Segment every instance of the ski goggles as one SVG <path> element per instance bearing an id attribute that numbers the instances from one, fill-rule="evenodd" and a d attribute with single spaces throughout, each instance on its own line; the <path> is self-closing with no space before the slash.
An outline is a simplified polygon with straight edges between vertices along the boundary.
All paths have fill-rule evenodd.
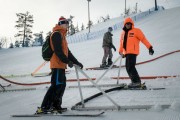
<path id="1" fill-rule="evenodd" d="M 58 25 L 59 24 L 60 25 L 65 24 L 69 24 L 69 21 L 65 20 L 63 21 L 59 21 Z"/>

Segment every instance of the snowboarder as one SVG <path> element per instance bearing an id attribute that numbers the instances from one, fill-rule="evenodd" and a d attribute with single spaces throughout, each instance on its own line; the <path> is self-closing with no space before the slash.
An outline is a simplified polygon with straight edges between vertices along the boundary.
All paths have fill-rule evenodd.
<path id="1" fill-rule="evenodd" d="M 112 38 L 113 34 L 111 32 L 113 31 L 112 27 L 109 27 L 107 32 L 104 34 L 103 41 L 103 45 L 102 46 L 104 51 L 104 55 L 102 60 L 102 64 L 100 66 L 101 68 L 108 67 L 113 63 L 112 61 L 113 53 L 112 55 L 112 50 L 111 49 L 113 48 L 115 52 L 116 50 L 116 49 L 114 45 L 113 46 L 113 42 Z M 108 62 L 107 64 L 106 60 L 108 56 Z"/>
<path id="2" fill-rule="evenodd" d="M 55 110 L 56 111 L 61 113 L 62 112 L 67 110 L 67 108 L 62 108 L 61 106 L 62 102 L 62 98 L 65 90 L 66 85 L 66 81 L 65 70 L 67 67 L 67 63 L 69 67 L 73 67 L 73 63 L 74 64 L 78 65 L 82 70 L 83 66 L 73 55 L 69 49 L 68 46 L 66 38 L 66 35 L 69 23 L 67 18 L 61 17 L 60 16 L 58 23 L 53 29 L 53 33 L 51 35 L 50 41 L 50 45 L 52 49 L 54 52 L 52 57 L 50 61 L 50 67 L 52 70 L 51 81 L 51 85 L 48 90 L 46 94 L 40 107 L 37 109 L 36 114 L 41 114 L 51 112 Z"/>
<path id="3" fill-rule="evenodd" d="M 124 25 L 123 30 L 121 34 L 120 40 L 120 44 L 119 53 L 121 56 L 126 58 L 125 67 L 126 65 L 126 70 L 131 80 L 131 83 L 127 86 L 130 87 L 141 87 L 141 81 L 138 73 L 135 67 L 136 62 L 136 58 L 139 53 L 139 42 L 141 41 L 149 50 L 149 54 L 152 55 L 154 54 L 154 51 L 152 46 L 148 41 L 141 30 L 139 28 L 135 28 L 134 25 L 134 21 L 129 17 L 124 20 Z"/>

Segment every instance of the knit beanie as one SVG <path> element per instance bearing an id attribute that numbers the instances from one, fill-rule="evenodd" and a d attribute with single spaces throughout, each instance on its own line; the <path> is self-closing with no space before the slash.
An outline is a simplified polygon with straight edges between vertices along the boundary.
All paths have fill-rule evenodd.
<path id="1" fill-rule="evenodd" d="M 69 24 L 68 20 L 62 16 L 59 18 L 58 25 L 66 24 Z"/>

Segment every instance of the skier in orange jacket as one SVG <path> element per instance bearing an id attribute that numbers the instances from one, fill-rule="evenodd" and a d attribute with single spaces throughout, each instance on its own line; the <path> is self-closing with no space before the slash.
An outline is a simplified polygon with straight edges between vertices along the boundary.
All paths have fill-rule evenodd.
<path id="1" fill-rule="evenodd" d="M 64 108 L 60 105 L 62 105 L 62 97 L 63 97 L 66 86 L 66 78 L 65 69 L 67 68 L 67 64 L 71 69 L 73 66 L 73 64 L 75 64 L 79 66 L 81 68 L 83 68 L 83 66 L 74 56 L 69 49 L 68 46 L 66 38 L 67 31 L 68 29 L 69 23 L 68 19 L 67 19 L 62 16 L 61 16 L 58 21 L 58 24 L 55 25 L 55 27 L 53 27 L 53 33 L 51 34 L 50 41 L 50 45 L 52 49 L 54 52 L 52 57 L 50 60 L 50 67 L 52 71 L 51 80 L 51 84 L 48 90 L 45 95 L 40 108 L 39 106 L 35 114 L 42 114 L 53 113 L 53 111 L 55 111 L 61 113 L 68 110 L 66 109 L 68 108 Z"/>
<path id="2" fill-rule="evenodd" d="M 124 20 L 124 25 L 123 30 L 120 37 L 120 44 L 119 53 L 122 57 L 126 57 L 126 61 L 125 64 L 127 72 L 131 80 L 131 84 L 128 85 L 128 87 L 141 87 L 141 81 L 138 73 L 135 67 L 136 62 L 136 58 L 139 53 L 139 46 L 140 40 L 149 50 L 149 54 L 152 55 L 154 54 L 154 51 L 152 46 L 146 38 L 143 33 L 139 28 L 135 28 L 134 25 L 134 21 L 129 17 Z"/>

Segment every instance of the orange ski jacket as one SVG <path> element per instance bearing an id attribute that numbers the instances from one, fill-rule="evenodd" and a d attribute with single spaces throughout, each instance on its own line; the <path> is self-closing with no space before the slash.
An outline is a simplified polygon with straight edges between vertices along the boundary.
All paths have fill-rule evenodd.
<path id="1" fill-rule="evenodd" d="M 140 50 L 139 51 L 139 46 L 140 40 L 148 49 L 152 46 L 148 41 L 142 31 L 138 28 L 134 28 L 134 21 L 129 17 L 127 18 L 126 18 L 124 22 L 124 27 L 125 25 L 125 24 L 129 22 L 132 23 L 132 29 L 128 31 L 127 39 L 126 48 L 126 49 L 123 48 L 123 44 L 124 40 L 125 31 L 123 30 L 120 36 L 120 44 L 119 53 L 122 54 L 126 55 L 127 54 L 134 54 L 138 55 Z"/>
<path id="2" fill-rule="evenodd" d="M 58 39 L 62 39 L 62 45 L 59 46 L 62 46 L 63 53 L 68 57 L 68 46 L 66 38 L 66 30 L 58 25 L 57 25 L 53 28 L 53 32 L 54 32 L 58 31 L 62 36 L 63 37 Z M 57 68 L 66 69 L 67 68 L 67 64 L 61 61 L 55 53 L 53 53 L 53 55 L 50 61 L 50 68 Z M 52 41 L 52 35 L 53 35 L 52 33 L 50 40 L 50 44 L 53 51 L 54 51 L 54 47 Z"/>

